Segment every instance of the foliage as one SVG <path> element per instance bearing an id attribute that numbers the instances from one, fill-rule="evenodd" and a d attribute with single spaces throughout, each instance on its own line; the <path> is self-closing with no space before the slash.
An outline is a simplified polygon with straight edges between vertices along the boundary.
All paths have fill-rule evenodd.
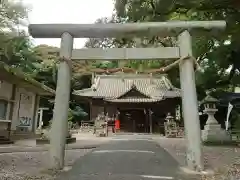
<path id="1" fill-rule="evenodd" d="M 0 2 L 0 60 L 6 63 L 11 66 L 19 68 L 25 72 L 31 72 L 31 74 L 35 74 L 35 63 L 39 62 L 39 59 L 37 59 L 35 54 L 32 49 L 32 45 L 30 40 L 23 31 L 20 31 L 17 27 L 25 25 L 22 23 L 27 17 L 28 8 L 18 1 L 9 0 L 5 0 Z"/>
<path id="2" fill-rule="evenodd" d="M 23 32 L 19 31 L 18 27 L 22 26 L 23 21 L 27 16 L 28 9 L 20 3 L 10 0 L 1 1 L 0 20 L 1 23 L 0 28 L 0 61 L 3 62 L 12 68 L 16 68 L 24 72 L 25 77 L 33 78 L 42 83 L 53 89 L 57 88 L 56 87 L 58 61 L 59 57 L 59 48 L 46 45 L 42 45 L 34 47 L 29 37 Z M 86 67 L 73 63 L 73 77 L 71 83 L 72 88 L 71 92 L 75 89 L 80 89 L 85 88 L 90 86 L 89 77 L 82 74 L 86 71 Z M 73 108 L 74 110 L 71 118 L 71 112 L 69 118 L 73 120 L 75 117 L 81 118 L 87 115 L 83 110 L 76 107 L 76 103 L 72 96 L 71 97 L 70 102 L 72 110 Z M 40 106 L 46 107 L 53 108 L 53 103 L 49 102 L 47 98 L 41 98 Z M 52 119 L 51 114 L 48 119 Z M 75 112 L 77 110 L 78 114 Z"/>
<path id="3" fill-rule="evenodd" d="M 16 32 L 16 26 L 23 25 L 24 25 L 23 20 L 26 19 L 28 14 L 29 8 L 28 8 L 21 3 L 21 1 L 6 0 L 2 0 L 0 3 L 0 27 L 1 31 L 9 30 L 12 32 Z"/>
<path id="4" fill-rule="evenodd" d="M 68 121 L 72 121 L 73 117 L 73 113 L 71 109 L 69 107 L 68 112 Z"/>
<path id="5" fill-rule="evenodd" d="M 82 120 L 89 114 L 87 113 L 79 106 L 75 106 L 75 108 L 74 109 L 70 109 L 69 107 L 68 114 L 68 128 L 70 129 L 72 128 L 74 124 L 79 124 L 81 120 Z"/>
<path id="6" fill-rule="evenodd" d="M 97 61 L 97 62 L 92 64 L 93 67 L 97 68 L 106 69 L 117 68 L 118 66 L 118 62 L 116 61 Z"/>
<path id="7" fill-rule="evenodd" d="M 102 23 L 119 22 L 123 23 L 128 22 L 150 22 L 185 20 L 227 20 L 227 27 L 225 32 L 212 34 L 200 34 L 193 36 L 193 54 L 198 60 L 201 67 L 201 71 L 196 72 L 196 82 L 199 100 L 205 96 L 205 90 L 222 91 L 232 91 L 233 88 L 240 85 L 239 70 L 240 72 L 240 63 L 239 59 L 240 53 L 240 40 L 239 35 L 240 31 L 239 20 L 240 11 L 235 0 L 223 1 L 212 0 L 214 1 L 203 0 L 199 1 L 195 0 L 181 0 L 177 1 L 169 0 L 115 0 L 115 15 L 107 19 L 98 20 L 98 23 Z M 136 47 L 138 44 L 135 39 L 129 39 L 124 38 L 120 39 L 91 39 L 85 44 L 89 48 L 90 40 L 92 43 L 92 47 Z M 151 46 L 162 46 L 166 47 L 171 46 L 176 46 L 176 37 L 160 37 L 157 36 L 153 37 L 140 38 L 140 46 L 144 47 Z M 129 61 L 124 65 L 137 69 L 155 68 L 162 67 L 172 62 L 168 60 L 169 61 Z M 173 69 L 168 74 L 173 83 L 179 87 L 179 82 L 178 69 Z M 233 56 L 233 52 L 238 55 Z"/>
<path id="8" fill-rule="evenodd" d="M 82 120 L 82 118 L 86 117 L 88 114 L 85 112 L 84 111 L 80 106 L 76 106 L 75 109 L 72 110 L 72 114 L 79 119 L 78 120 L 78 121 L 81 120 Z"/>
<path id="9" fill-rule="evenodd" d="M 1 33 L 0 36 L 0 59 L 3 63 L 4 62 L 13 67 L 16 67 L 25 72 L 31 72 L 30 74 L 34 75 L 36 72 L 36 64 L 40 62 L 40 59 L 36 58 L 36 53 L 33 51 L 31 42 L 29 38 L 24 36 L 12 36 L 9 34 L 5 33 Z"/>
<path id="10" fill-rule="evenodd" d="M 231 120 L 233 123 L 233 128 L 234 130 L 238 130 L 239 132 L 240 128 L 240 115 L 238 111 L 237 113 L 237 111 L 233 109 L 232 113 L 231 111 L 231 117 L 232 115 Z"/>
<path id="11" fill-rule="evenodd" d="M 233 66 L 233 61 L 231 55 L 232 50 L 240 51 L 239 47 L 240 43 L 239 32 L 240 34 L 239 18 L 240 12 L 235 0 L 223 1 L 212 0 L 214 1 L 203 0 L 199 1 L 193 0 L 188 1 L 184 0 L 175 1 L 171 0 L 163 0 L 159 1 L 155 0 L 116 0 L 115 5 L 117 16 L 124 19 L 129 22 L 159 21 L 180 20 L 226 20 L 228 24 L 225 33 L 214 35 L 201 35 L 193 38 L 194 56 L 200 60 L 200 64 L 204 71 L 197 73 L 197 86 L 204 89 L 210 89 L 216 86 L 218 81 L 226 79 L 229 74 L 226 70 Z M 230 82 L 236 86 L 240 84 L 240 79 L 235 77 L 235 78 Z M 154 37 L 154 43 L 162 42 L 165 38 Z M 229 84 L 226 84 L 227 87 Z"/>

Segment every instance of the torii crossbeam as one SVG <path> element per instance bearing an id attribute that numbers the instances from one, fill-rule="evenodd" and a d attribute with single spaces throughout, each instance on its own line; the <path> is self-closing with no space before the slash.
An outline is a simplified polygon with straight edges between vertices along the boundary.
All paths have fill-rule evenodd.
<path id="1" fill-rule="evenodd" d="M 67 129 L 67 118 L 69 102 L 70 88 L 71 70 L 70 63 L 71 59 L 87 60 L 88 59 L 109 59 L 107 60 L 116 59 L 175 59 L 188 56 L 192 56 L 192 49 L 191 34 L 200 33 L 216 33 L 216 30 L 224 30 L 226 26 L 226 21 L 171 21 L 169 22 L 130 23 L 122 24 L 33 24 L 29 25 L 29 33 L 35 38 L 62 38 L 60 55 L 62 60 L 59 66 L 54 112 L 51 136 L 51 155 L 53 162 L 54 168 L 63 168 L 64 164 L 64 159 L 65 141 Z M 201 147 L 200 125 L 198 111 L 198 104 L 195 84 L 194 63 L 190 58 L 185 60 L 179 65 L 180 71 L 180 78 L 182 94 L 183 113 L 187 143 L 187 157 L 188 167 L 193 170 L 202 170 L 203 168 L 202 152 Z M 121 48 L 103 50 L 99 49 L 89 49 L 73 50 L 73 38 L 85 38 L 122 37 L 131 37 L 142 36 L 149 37 L 154 35 L 163 37 L 170 36 L 178 36 L 178 47 L 160 48 L 153 48 L 119 49 Z"/>

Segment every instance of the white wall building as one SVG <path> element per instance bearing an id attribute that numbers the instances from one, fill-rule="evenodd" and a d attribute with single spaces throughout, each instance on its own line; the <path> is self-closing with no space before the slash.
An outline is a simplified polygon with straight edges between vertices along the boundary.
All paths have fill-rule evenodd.
<path id="1" fill-rule="evenodd" d="M 34 134 L 37 127 L 38 110 L 39 106 L 39 101 L 41 96 L 54 96 L 55 91 L 48 87 L 28 77 L 22 73 L 16 70 L 11 69 L 6 65 L 1 63 L 0 66 L 0 136 L 3 137 L 10 138 L 17 135 L 19 133 Z"/>

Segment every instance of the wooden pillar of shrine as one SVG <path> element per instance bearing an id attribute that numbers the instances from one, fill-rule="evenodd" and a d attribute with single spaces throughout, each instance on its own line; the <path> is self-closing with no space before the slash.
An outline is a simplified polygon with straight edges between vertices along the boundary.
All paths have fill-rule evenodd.
<path id="1" fill-rule="evenodd" d="M 152 113 L 151 109 L 148 109 L 149 121 L 149 131 L 152 135 L 153 131 L 153 126 L 152 117 L 153 111 Z"/>
<path id="2" fill-rule="evenodd" d="M 92 105 L 92 101 L 90 101 L 89 104 L 89 120 L 92 121 L 93 120 L 92 115 L 92 107 L 93 109 Z"/>

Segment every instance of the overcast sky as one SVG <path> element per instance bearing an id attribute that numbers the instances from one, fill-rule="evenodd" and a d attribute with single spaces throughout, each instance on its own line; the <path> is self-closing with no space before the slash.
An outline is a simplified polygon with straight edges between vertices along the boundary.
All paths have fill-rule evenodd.
<path id="1" fill-rule="evenodd" d="M 111 16 L 114 8 L 113 0 L 22 0 L 23 2 L 31 7 L 31 11 L 29 14 L 29 22 L 32 23 L 77 23 L 81 24 L 94 23 L 98 18 Z M 60 39 L 35 39 L 34 42 L 37 45 L 42 44 L 46 44 L 59 47 L 60 43 Z M 85 39 L 75 39 L 74 44 L 74 48 L 80 48 L 84 45 Z"/>

